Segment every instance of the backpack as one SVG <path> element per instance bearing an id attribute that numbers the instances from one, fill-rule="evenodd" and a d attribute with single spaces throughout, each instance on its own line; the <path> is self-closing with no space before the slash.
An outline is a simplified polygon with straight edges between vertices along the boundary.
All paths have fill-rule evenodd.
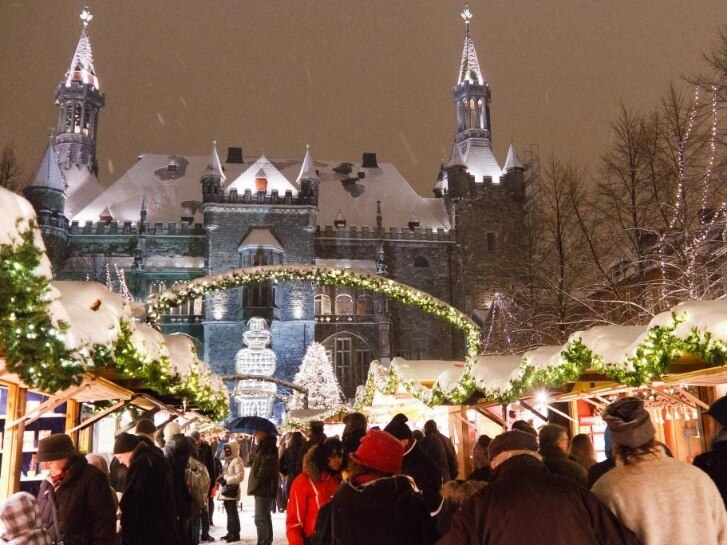
<path id="1" fill-rule="evenodd" d="M 191 498 L 193 508 L 198 511 L 202 509 L 206 509 L 208 505 L 208 496 L 211 482 L 207 468 L 194 457 L 189 456 L 185 470 L 185 483 Z"/>

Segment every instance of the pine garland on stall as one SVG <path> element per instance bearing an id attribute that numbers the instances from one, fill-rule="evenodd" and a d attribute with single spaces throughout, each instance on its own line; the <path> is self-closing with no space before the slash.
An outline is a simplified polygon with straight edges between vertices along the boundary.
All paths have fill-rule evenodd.
<path id="1" fill-rule="evenodd" d="M 50 284 L 48 277 L 37 274 L 42 252 L 34 244 L 34 225 L 31 221 L 29 229 L 21 233 L 17 244 L 0 244 L 0 355 L 4 356 L 8 370 L 18 375 L 26 384 L 52 393 L 80 383 L 83 371 L 82 363 L 74 360 L 72 352 L 65 345 L 63 334 L 67 327 L 64 323 L 54 325 L 48 313 Z"/>

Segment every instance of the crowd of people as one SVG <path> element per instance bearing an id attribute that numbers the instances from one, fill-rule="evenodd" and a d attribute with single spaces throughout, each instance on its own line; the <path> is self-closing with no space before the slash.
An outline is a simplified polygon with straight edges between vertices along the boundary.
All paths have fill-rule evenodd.
<path id="1" fill-rule="evenodd" d="M 589 435 L 569 436 L 567 427 L 547 423 L 538 430 L 521 420 L 496 437 L 480 436 L 473 448 L 473 472 L 461 481 L 455 448 L 449 438 L 440 433 L 434 420 L 426 422 L 423 431 L 412 430 L 405 415 L 397 413 L 383 430 L 369 427 L 363 413 L 348 414 L 342 437 L 326 437 L 321 422 L 312 422 L 307 439 L 299 432 L 288 434 L 278 443 L 276 436 L 259 430 L 251 443 L 230 437 L 209 442 L 195 430 L 186 436 L 174 421 L 158 431 L 151 420 L 139 420 L 134 434 L 121 432 L 115 439 L 111 464 L 98 454 L 80 455 L 67 434 L 54 434 L 39 441 L 37 458 L 49 471 L 36 498 L 24 491 L 13 495 L 0 507 L 1 541 L 18 545 L 196 544 L 216 540 L 209 535 L 214 513 L 213 497 L 222 501 L 227 517 L 226 542 L 240 541 L 239 501 L 247 472 L 247 494 L 254 497 L 254 519 L 258 545 L 273 544 L 272 511 L 285 511 L 288 545 L 508 545 L 551 544 L 608 545 L 727 544 L 727 397 L 720 399 L 706 412 L 721 425 L 711 449 L 696 458 L 693 465 L 673 459 L 667 447 L 655 440 L 656 430 L 641 399 L 626 396 L 605 408 L 607 459 L 597 463 Z M 200 497 L 190 484 L 190 467 L 203 466 L 204 495 Z"/>

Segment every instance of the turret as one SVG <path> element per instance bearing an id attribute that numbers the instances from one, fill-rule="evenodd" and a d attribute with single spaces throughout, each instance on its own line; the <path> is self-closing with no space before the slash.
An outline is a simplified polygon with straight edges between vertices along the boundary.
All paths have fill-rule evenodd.
<path id="1" fill-rule="evenodd" d="M 320 182 L 318 173 L 315 169 L 309 145 L 306 145 L 306 153 L 301 168 L 300 172 L 296 180 L 300 188 L 300 200 L 301 204 L 306 204 L 316 206 L 318 205 L 319 189 Z"/>
<path id="2" fill-rule="evenodd" d="M 202 198 L 203 202 L 221 202 L 223 199 L 223 189 L 226 178 L 223 168 L 220 161 L 216 146 L 216 141 L 213 141 L 213 146 L 206 170 L 202 174 L 201 178 L 202 190 Z"/>
<path id="3" fill-rule="evenodd" d="M 56 150 L 62 168 L 69 169 L 73 166 L 86 166 L 96 177 L 98 173 L 97 151 L 97 133 L 100 109 L 105 105 L 105 97 L 101 94 L 98 79 L 95 72 L 94 61 L 88 34 L 88 26 L 93 17 L 87 7 L 80 15 L 83 22 L 83 28 L 72 60 L 64 79 L 56 89 L 55 100 L 59 110 L 56 141 Z"/>

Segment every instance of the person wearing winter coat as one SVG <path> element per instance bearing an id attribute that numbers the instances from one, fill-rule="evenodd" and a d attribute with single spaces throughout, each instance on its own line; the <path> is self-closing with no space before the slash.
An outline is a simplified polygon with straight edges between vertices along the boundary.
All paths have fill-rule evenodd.
<path id="1" fill-rule="evenodd" d="M 342 484 L 329 502 L 323 506 L 319 512 L 313 541 L 313 545 L 432 545 L 436 538 L 434 524 L 424 499 L 409 476 L 401 475 L 404 449 L 400 441 L 387 432 L 372 429 L 363 438 L 357 451 L 349 456 L 349 479 Z"/>
<path id="2" fill-rule="evenodd" d="M 363 413 L 357 412 L 346 414 L 343 420 L 345 426 L 341 438 L 344 448 L 344 470 L 347 466 L 348 456 L 357 450 L 361 440 L 367 431 L 367 418 Z"/>
<path id="3" fill-rule="evenodd" d="M 286 516 L 286 535 L 289 545 L 304 545 L 308 543 L 313 535 L 318 514 L 321 507 L 331 499 L 341 482 L 341 472 L 343 460 L 343 445 L 341 441 L 335 438 L 328 438 L 321 444 L 309 450 L 304 459 L 302 473 L 298 475 L 292 485 Z"/>
<path id="4" fill-rule="evenodd" d="M 586 486 L 587 471 L 579 464 L 569 459 L 568 455 L 569 443 L 568 430 L 563 426 L 556 424 L 548 424 L 539 429 L 539 452 L 542 457 L 543 462 L 552 473 L 565 477 L 582 486 Z"/>
<path id="5" fill-rule="evenodd" d="M 428 454 L 439 465 L 442 475 L 443 483 L 457 478 L 458 474 L 458 462 L 456 452 L 453 444 L 450 438 L 445 436 L 438 430 L 437 423 L 433 420 L 428 420 L 424 425 L 424 438 L 421 442 L 421 446 L 424 452 Z"/>
<path id="6" fill-rule="evenodd" d="M 626 525 L 637 533 L 642 545 L 678 544 L 683 545 L 727 545 L 727 512 L 718 489 L 708 475 L 696 467 L 667 456 L 662 447 L 654 441 L 655 429 L 641 399 L 627 396 L 606 407 L 603 417 L 611 431 L 616 466 L 600 478 L 591 489 L 614 513 Z"/>
<path id="7" fill-rule="evenodd" d="M 436 525 L 437 531 L 440 536 L 446 534 L 451 525 L 452 518 L 460 509 L 463 504 L 471 497 L 487 485 L 487 482 L 480 480 L 452 480 L 445 483 L 440 491 L 443 501 L 443 505 L 439 514 L 436 518 Z"/>
<path id="8" fill-rule="evenodd" d="M 474 469 L 467 478 L 468 480 L 483 481 L 488 482 L 491 477 L 491 472 L 488 448 L 492 440 L 488 435 L 480 435 L 477 440 L 473 448 L 472 458 Z"/>
<path id="9" fill-rule="evenodd" d="M 126 433 L 120 433 L 115 440 L 112 454 L 128 468 L 126 489 L 121 498 L 121 536 L 123 544 L 146 545 L 174 545 L 178 543 L 176 518 L 172 477 L 165 467 L 167 462 L 162 454 L 136 436 Z"/>
<path id="10" fill-rule="evenodd" d="M 173 482 L 174 500 L 177 522 L 177 531 L 180 545 L 192 545 L 195 539 L 193 525 L 193 521 L 199 517 L 199 512 L 195 512 L 192 499 L 186 485 L 186 469 L 189 457 L 193 454 L 192 445 L 182 433 L 180 425 L 173 421 L 164 428 L 164 437 L 165 443 L 163 449 L 164 455 L 171 467 L 171 473 Z"/>
<path id="11" fill-rule="evenodd" d="M 286 496 L 289 500 L 291 487 L 294 480 L 302 471 L 304 438 L 301 432 L 296 431 L 291 434 L 287 445 L 279 459 L 279 472 L 285 479 L 285 488 Z"/>
<path id="12" fill-rule="evenodd" d="M 114 545 L 116 536 L 116 511 L 110 487 L 106 476 L 79 454 L 68 435 L 64 434 L 54 434 L 41 439 L 38 444 L 37 461 L 45 463 L 49 473 L 48 478 L 41 483 L 38 499 L 43 527 L 48 530 L 54 543 L 62 541 L 66 545 Z"/>
<path id="13" fill-rule="evenodd" d="M 694 460 L 694 465 L 708 474 L 714 482 L 719 490 L 725 504 L 727 507 L 727 396 L 721 398 L 711 405 L 709 409 L 706 413 L 717 421 L 720 425 L 720 429 L 717 436 L 712 443 L 710 450 L 699 455 Z"/>
<path id="14" fill-rule="evenodd" d="M 617 519 L 590 491 L 568 479 L 551 473 L 537 454 L 537 438 L 530 433 L 514 430 L 499 435 L 490 443 L 489 454 L 493 470 L 492 479 L 483 489 L 472 496 L 453 517 L 449 531 L 435 545 L 638 545 L 637 537 Z"/>
<path id="15" fill-rule="evenodd" d="M 221 448 L 224 459 L 221 475 L 218 478 L 222 491 L 219 498 L 223 503 L 227 516 L 227 534 L 220 539 L 230 542 L 237 541 L 240 539 L 240 527 L 239 512 L 237 507 L 241 497 L 240 485 L 244 479 L 244 474 L 245 468 L 243 460 L 239 455 L 240 447 L 237 441 L 231 440 Z"/>
<path id="16" fill-rule="evenodd" d="M 50 535 L 43 527 L 41 522 L 40 509 L 35 498 L 27 492 L 19 492 L 10 496 L 0 507 L 0 522 L 3 528 L 0 540 L 3 544 L 12 545 L 51 545 L 52 541 Z"/>
<path id="17" fill-rule="evenodd" d="M 273 533 L 271 513 L 272 504 L 277 494 L 279 473 L 276 437 L 263 431 L 257 431 L 255 435 L 256 447 L 249 478 L 247 494 L 255 497 L 255 510 L 254 519 L 257 530 L 258 545 L 272 545 Z"/>
<path id="18" fill-rule="evenodd" d="M 443 483 L 440 466 L 424 452 L 417 440 L 413 439 L 412 431 L 406 423 L 409 419 L 403 414 L 398 412 L 384 430 L 401 441 L 404 448 L 404 455 L 402 465 L 402 473 L 412 477 L 418 489 L 422 491 L 424 499 L 432 516 L 436 516 L 442 505 L 442 499 L 440 495 L 440 490 Z"/>

